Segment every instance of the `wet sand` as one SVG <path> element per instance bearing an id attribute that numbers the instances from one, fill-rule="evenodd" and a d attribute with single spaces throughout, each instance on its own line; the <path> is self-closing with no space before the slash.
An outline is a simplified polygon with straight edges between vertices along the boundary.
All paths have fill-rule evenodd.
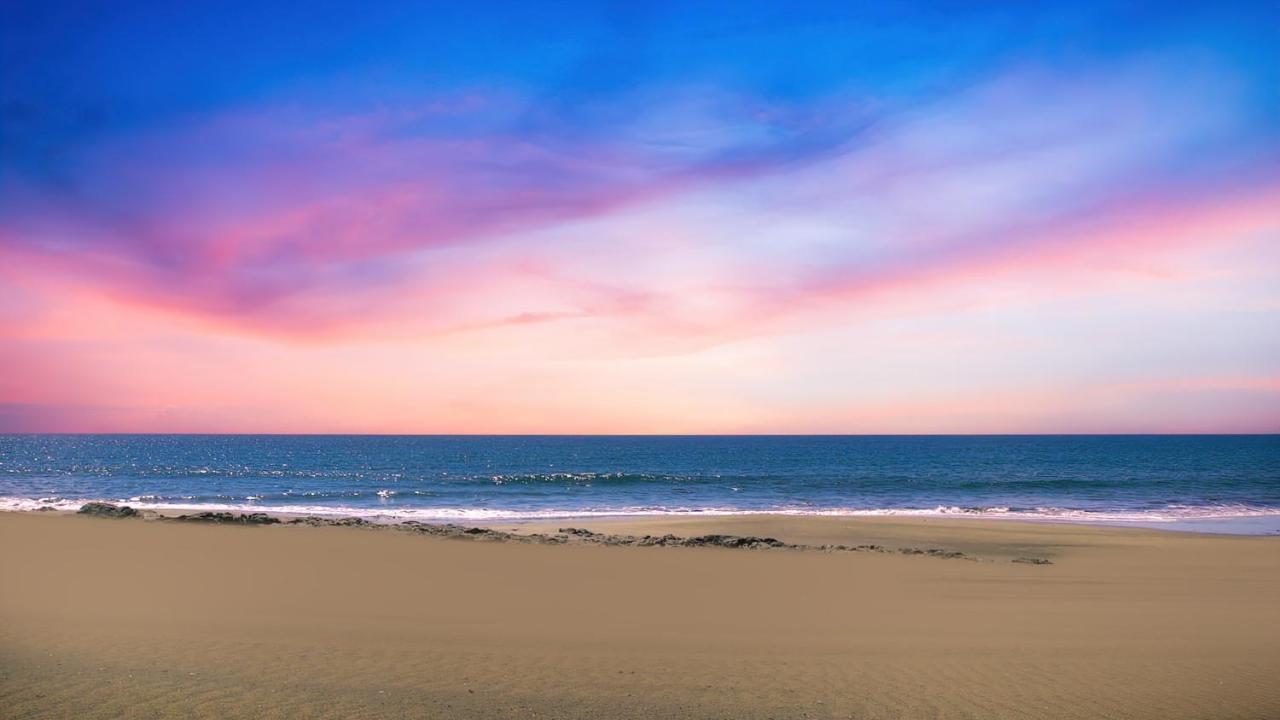
<path id="1" fill-rule="evenodd" d="M 758 517 L 575 522 L 510 528 L 552 535 L 565 524 L 613 534 L 694 536 L 711 533 L 766 536 L 801 545 L 878 545 L 885 552 L 618 546 L 572 541 L 564 545 L 448 539 L 413 533 L 338 527 L 229 526 L 40 514 L 0 514 L 0 716 L 8 718 L 322 717 L 327 718 L 713 718 L 1280 718 L 1280 538 L 1210 536 L 1128 529 L 957 520 Z M 901 547 L 964 552 L 962 559 L 902 554 Z M 1050 559 L 1049 566 L 1011 562 L 1020 556 Z"/>

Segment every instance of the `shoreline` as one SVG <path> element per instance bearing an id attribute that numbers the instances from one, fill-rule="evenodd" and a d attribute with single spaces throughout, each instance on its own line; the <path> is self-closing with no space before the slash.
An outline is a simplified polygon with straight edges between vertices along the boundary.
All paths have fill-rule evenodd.
<path id="1" fill-rule="evenodd" d="M 165 516 L 205 512 L 260 513 L 282 518 L 317 517 L 332 519 L 355 517 L 377 524 L 396 524 L 410 521 L 437 524 L 449 523 L 482 526 L 513 526 L 581 522 L 618 522 L 772 517 L 781 518 L 826 518 L 856 520 L 955 520 L 967 522 L 1000 522 L 1145 529 L 1181 533 L 1256 536 L 1280 535 L 1280 507 L 1271 511 L 1256 509 L 1236 514 L 1195 514 L 1183 516 L 1155 515 L 1145 519 L 1136 513 L 1123 511 L 1100 512 L 1072 511 L 1068 514 L 978 511 L 958 509 L 895 509 L 810 511 L 762 510 L 654 511 L 530 511 L 525 513 L 498 511 L 436 511 L 413 508 L 386 509 L 320 506 L 285 507 L 219 503 L 159 504 L 117 499 L 48 502 L 28 499 L 6 499 L 9 506 L 0 507 L 0 513 L 52 512 L 75 513 L 85 503 L 99 502 L 124 505 Z"/>
<path id="2" fill-rule="evenodd" d="M 90 502 L 75 510 L 20 511 L 0 510 L 0 515 L 69 517 L 177 525 L 258 526 L 288 528 L 344 528 L 486 543 L 625 547 L 700 548 L 828 553 L 869 553 L 928 557 L 979 562 L 1008 562 L 1032 565 L 1051 565 L 1057 562 L 1063 548 L 1106 544 L 1119 546 L 1154 542 L 1164 544 L 1163 538 L 1183 537 L 1210 540 L 1273 540 L 1280 551 L 1280 533 L 1219 533 L 1145 525 L 1023 519 L 1008 516 L 976 517 L 971 515 L 841 516 L 766 513 L 578 516 L 460 522 L 427 522 L 387 517 L 369 517 L 278 512 L 238 512 L 198 509 L 191 510 L 135 508 L 126 504 Z"/>
<path id="3" fill-rule="evenodd" d="M 354 517 L 340 518 L 262 513 L 203 512 L 190 514 L 168 514 L 105 503 L 88 503 L 76 513 L 58 513 L 100 519 L 198 525 L 265 526 L 325 528 L 356 528 L 365 530 L 402 533 L 455 540 L 546 545 L 592 545 L 618 547 L 710 547 L 727 549 L 770 550 L 834 553 L 858 552 L 932 557 L 983 562 L 997 559 L 1036 565 L 1052 564 L 1050 558 L 1023 554 L 1004 558 L 982 557 L 969 552 L 931 545 L 924 547 L 902 544 L 903 539 L 918 535 L 927 539 L 931 535 L 919 532 L 924 523 L 857 523 L 884 542 L 841 542 L 860 535 L 846 524 L 774 516 L 680 519 L 661 518 L 629 519 L 599 518 L 575 525 L 566 522 L 475 525 L 418 522 L 380 523 Z M 794 529 L 820 527 L 826 524 L 827 532 L 797 535 Z M 896 526 L 910 528 L 907 533 L 883 531 Z M 767 534 L 751 534 L 750 530 L 783 535 L 786 539 Z"/>

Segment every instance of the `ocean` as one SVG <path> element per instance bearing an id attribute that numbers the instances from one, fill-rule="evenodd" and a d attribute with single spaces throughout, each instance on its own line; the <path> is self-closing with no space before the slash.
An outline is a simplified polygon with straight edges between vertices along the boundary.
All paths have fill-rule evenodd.
<path id="1" fill-rule="evenodd" d="M 1259 533 L 1280 532 L 1280 436 L 276 436 L 192 435 L 0 435 L 0 510 L 74 509 L 89 499 L 122 502 L 139 508 L 266 511 L 367 517 L 372 519 L 477 522 L 630 515 L 780 513 L 806 515 L 902 515 L 1009 518 L 1153 525 L 1182 529 Z"/>

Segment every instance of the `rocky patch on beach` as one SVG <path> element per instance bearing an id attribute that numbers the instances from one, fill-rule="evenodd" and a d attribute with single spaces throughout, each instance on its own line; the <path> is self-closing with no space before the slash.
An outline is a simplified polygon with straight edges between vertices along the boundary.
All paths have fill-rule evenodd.
<path id="1" fill-rule="evenodd" d="M 560 536 L 583 543 L 620 546 L 707 547 L 735 549 L 777 549 L 830 552 L 861 552 L 892 553 L 891 549 L 876 544 L 849 545 L 837 544 L 814 545 L 789 543 L 771 537 L 741 536 L 718 534 L 684 537 L 669 534 L 658 536 L 648 535 L 640 536 L 599 533 L 582 528 L 559 528 Z M 939 558 L 977 560 L 963 552 L 934 548 L 927 549 L 901 548 L 896 552 L 913 555 L 925 555 Z"/>
<path id="2" fill-rule="evenodd" d="M 365 519 L 351 517 L 345 518 L 331 519 L 312 516 L 290 519 L 287 524 L 296 525 L 306 525 L 315 527 L 326 526 L 359 527 L 374 525 Z"/>
<path id="3" fill-rule="evenodd" d="M 465 526 L 454 524 L 432 524 L 415 521 L 407 521 L 393 527 L 399 530 L 438 537 L 456 539 L 485 540 L 503 542 L 520 542 L 538 544 L 565 544 L 568 540 L 563 536 L 538 533 L 522 534 L 489 528 Z"/>
<path id="4" fill-rule="evenodd" d="M 226 512 L 210 512 L 209 511 L 187 515 L 181 515 L 166 519 L 172 521 L 206 523 L 252 525 L 262 525 L 277 524 L 281 522 L 279 519 L 263 513 L 248 513 L 234 514 Z"/>
<path id="5" fill-rule="evenodd" d="M 1045 565 L 1052 564 L 1051 560 L 1044 558 L 1023 556 L 1015 558 L 1010 562 L 1024 564 Z"/>
<path id="6" fill-rule="evenodd" d="M 581 528 L 561 528 L 558 532 L 562 535 L 573 538 L 580 542 L 607 545 L 630 546 L 703 547 L 718 547 L 739 549 L 788 548 L 794 549 L 804 547 L 783 542 L 774 538 L 749 536 L 739 536 L 715 534 L 690 537 L 681 537 L 670 534 L 659 536 L 648 535 L 640 536 L 604 534 Z"/>
<path id="7" fill-rule="evenodd" d="M 264 525 L 283 524 L 319 527 L 358 527 L 372 529 L 387 529 L 449 539 L 555 545 L 572 544 L 589 544 L 611 546 L 657 547 L 706 547 L 732 549 L 765 550 L 773 549 L 806 551 L 895 553 L 950 559 L 975 560 L 979 559 L 963 552 L 938 548 L 918 548 L 908 547 L 893 549 L 874 544 L 848 545 L 837 544 L 815 545 L 790 543 L 770 537 L 711 534 L 688 537 L 673 535 L 630 535 L 603 533 L 575 527 L 560 528 L 556 533 L 520 533 L 492 528 L 446 524 L 436 524 L 408 521 L 393 525 L 381 524 L 358 518 L 328 518 L 313 516 L 295 518 L 285 521 L 265 513 L 233 513 L 208 511 L 172 517 L 156 516 L 148 511 L 147 516 L 166 521 L 242 525 Z M 92 501 L 81 507 L 78 513 L 91 516 L 121 518 L 144 516 L 132 507 Z M 1045 558 L 1019 557 L 1011 562 L 1042 565 L 1052 563 Z"/>
<path id="8" fill-rule="evenodd" d="M 962 559 L 967 557 L 963 552 L 934 548 L 923 549 L 907 547 L 908 548 L 901 548 L 897 551 L 902 554 L 913 555 L 925 555 L 947 559 Z"/>
<path id="9" fill-rule="evenodd" d="M 115 518 L 120 518 L 135 517 L 139 514 L 137 510 L 128 506 L 119 506 L 111 503 L 99 502 L 91 502 L 84 505 L 78 510 L 78 514 L 96 517 Z"/>

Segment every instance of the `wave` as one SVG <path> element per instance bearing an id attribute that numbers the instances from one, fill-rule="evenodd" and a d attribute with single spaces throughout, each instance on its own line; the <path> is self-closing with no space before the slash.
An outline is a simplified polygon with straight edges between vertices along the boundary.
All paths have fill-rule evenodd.
<path id="1" fill-rule="evenodd" d="M 504 509 L 443 507 L 360 507 L 343 505 L 263 504 L 256 502 L 176 502 L 160 500 L 153 495 L 127 498 L 0 497 L 0 511 L 76 510 L 86 502 L 99 501 L 128 504 L 139 509 L 170 511 L 268 512 L 280 514 L 355 517 L 391 522 L 403 520 L 472 521 L 520 521 L 584 518 L 674 516 L 740 516 L 763 515 L 852 517 L 959 517 L 995 519 L 1051 520 L 1065 522 L 1102 522 L 1175 523 L 1181 521 L 1280 516 L 1280 507 L 1239 504 L 1207 505 L 1170 505 L 1159 508 L 1137 509 L 1084 509 L 1053 507 L 1013 508 L 1005 506 L 978 507 L 938 506 L 927 508 L 858 508 L 838 507 L 820 508 L 785 506 L 753 508 L 664 506 L 658 507 L 612 507 Z"/>

